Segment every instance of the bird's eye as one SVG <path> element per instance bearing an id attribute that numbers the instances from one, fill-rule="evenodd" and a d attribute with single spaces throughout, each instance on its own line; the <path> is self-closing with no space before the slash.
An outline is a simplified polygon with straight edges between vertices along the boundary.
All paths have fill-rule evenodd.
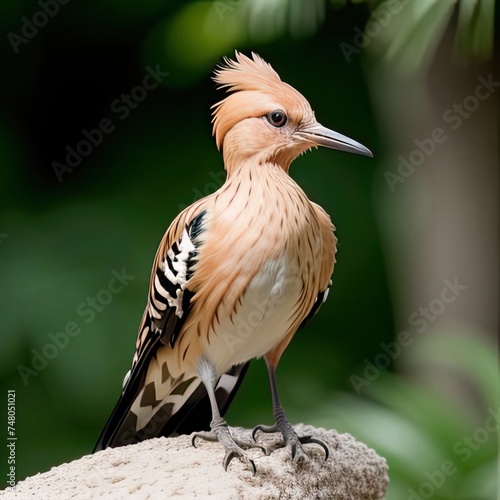
<path id="1" fill-rule="evenodd" d="M 287 122 L 287 116 L 284 111 L 278 109 L 268 113 L 267 118 L 268 122 L 275 127 L 280 127 L 284 126 Z"/>

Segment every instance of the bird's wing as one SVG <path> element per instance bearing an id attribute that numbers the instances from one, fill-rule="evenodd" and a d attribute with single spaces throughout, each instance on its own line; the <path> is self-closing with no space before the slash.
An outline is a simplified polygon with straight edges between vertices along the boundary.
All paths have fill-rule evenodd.
<path id="1" fill-rule="evenodd" d="M 332 282 L 331 277 L 335 263 L 335 259 L 337 239 L 334 234 L 335 229 L 328 214 L 320 206 L 315 203 L 311 202 L 313 208 L 320 223 L 321 243 L 319 247 L 320 251 L 319 253 L 320 257 L 321 267 L 320 288 L 315 301 L 311 309 L 302 322 L 300 327 L 303 327 L 319 310 L 321 306 L 327 299 Z"/>
<path id="2" fill-rule="evenodd" d="M 166 436 L 176 433 L 187 433 L 208 427 L 211 417 L 207 394 L 198 377 L 184 379 L 183 375 L 167 381 L 172 389 L 163 397 L 157 398 L 155 390 L 165 383 L 168 376 L 159 367 L 153 381 L 145 379 L 151 364 L 157 363 L 156 356 L 158 349 L 167 348 L 172 349 L 190 312 L 193 293 L 189 288 L 188 281 L 195 271 L 195 265 L 207 211 L 198 209 L 198 213 L 184 212 L 173 222 L 160 244 L 153 267 L 147 306 L 140 325 L 133 364 L 124 381 L 122 394 L 101 434 L 95 447 L 94 452 L 110 446 L 115 447 L 133 443 L 161 435 Z M 216 387 L 216 396 L 222 413 L 227 409 L 246 372 L 248 363 L 234 367 L 221 377 Z"/>
<path id="3" fill-rule="evenodd" d="M 309 320 L 318 312 L 321 306 L 327 299 L 330 287 L 332 284 L 332 280 L 330 280 L 328 286 L 323 290 L 318 293 L 316 300 L 313 305 L 311 309 L 300 325 L 300 328 L 304 327 Z"/>

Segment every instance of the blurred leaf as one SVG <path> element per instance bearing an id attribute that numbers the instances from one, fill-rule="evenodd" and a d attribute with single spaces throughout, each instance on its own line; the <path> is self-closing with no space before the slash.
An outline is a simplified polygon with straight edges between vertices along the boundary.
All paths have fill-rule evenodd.
<path id="1" fill-rule="evenodd" d="M 240 50 L 250 43 L 253 45 L 271 42 L 282 36 L 303 37 L 313 34 L 323 22 L 325 14 L 325 0 L 312 0 L 308 2 L 293 0 L 216 0 L 188 3 L 167 23 L 161 22 L 160 26 L 165 26 L 164 48 L 168 59 L 173 65 L 172 77 L 168 84 L 184 84 L 198 80 L 202 74 L 206 74 L 222 56 L 232 53 L 235 48 Z"/>
<path id="2" fill-rule="evenodd" d="M 381 28 L 380 34 L 373 38 L 368 50 L 373 51 L 388 64 L 395 65 L 402 73 L 414 73 L 426 62 L 428 62 L 439 42 L 446 28 L 454 7 L 456 0 L 442 0 L 438 1 L 430 0 L 418 1 L 406 0 L 401 3 L 401 11 L 393 15 L 388 25 Z M 388 5 L 382 2 L 375 10 L 367 25 L 379 14 L 383 16 Z M 380 24 L 375 19 L 373 23 Z"/>
<path id="3" fill-rule="evenodd" d="M 315 32 L 324 19 L 325 11 L 325 0 L 312 0 L 305 2 L 298 0 L 241 0 L 240 4 L 236 13 L 240 19 L 247 27 L 249 38 L 256 41 L 263 40 L 270 41 L 287 33 L 294 37 L 301 37 L 309 35 Z"/>
<path id="4" fill-rule="evenodd" d="M 440 470 L 444 461 L 451 461 L 458 471 L 446 478 L 444 485 L 435 492 L 433 498 L 492 498 L 496 484 L 497 434 L 484 428 L 485 420 L 490 417 L 489 410 L 498 411 L 497 366 L 495 350 L 472 329 L 453 327 L 453 339 L 441 334 L 427 335 L 421 338 L 418 345 L 412 346 L 411 359 L 426 366 L 430 361 L 444 373 L 451 370 L 452 374 L 458 369 L 468 378 L 469 384 L 461 386 L 462 396 L 467 397 L 472 389 L 485 396 L 474 412 L 463 412 L 464 399 L 457 399 L 455 393 L 444 392 L 437 383 L 433 388 L 431 378 L 427 381 L 413 380 L 385 372 L 369 386 L 369 392 L 375 401 L 366 400 L 343 394 L 330 399 L 306 416 L 308 421 L 317 425 L 336 428 L 344 432 L 348 432 L 372 447 L 388 460 L 391 481 L 387 498 L 396 500 L 408 496 L 408 488 L 416 490 L 427 480 L 425 474 Z M 475 438 L 477 428 L 490 433 L 486 441 Z M 470 454 L 464 452 L 467 448 Z"/>
<path id="5" fill-rule="evenodd" d="M 235 16 L 229 15 L 227 19 L 218 15 L 217 2 L 202 1 L 188 4 L 181 9 L 166 25 L 163 46 L 168 58 L 173 64 L 172 73 L 169 83 L 184 84 L 199 80 L 200 76 L 209 72 L 212 68 L 215 61 L 220 60 L 223 54 L 233 52 L 234 48 L 240 46 L 245 39 L 245 34 Z"/>
<path id="6" fill-rule="evenodd" d="M 372 38 L 372 42 L 367 49 L 403 73 L 415 75 L 430 63 L 446 29 L 448 29 L 450 20 L 455 9 L 458 8 L 459 15 L 455 35 L 455 55 L 460 62 L 468 62 L 473 59 L 491 59 L 493 48 L 493 34 L 494 4 L 493 0 L 479 0 L 475 1 L 465 0 L 424 0 L 420 1 L 406 0 L 401 3 L 401 11 L 393 14 L 388 26 L 382 26 L 380 34 Z M 381 24 L 375 19 L 387 12 L 387 2 L 382 2 L 374 11 L 368 23 Z"/>
<path id="7" fill-rule="evenodd" d="M 494 0 L 465 1 L 463 0 L 459 2 L 459 14 L 458 19 L 457 34 L 455 42 L 455 57 L 464 60 L 467 62 L 474 59 L 490 59 L 493 51 L 494 21 L 494 15 L 495 4 Z"/>
<path id="8" fill-rule="evenodd" d="M 474 326 L 456 323 L 445 327 L 435 327 L 429 330 L 424 341 L 416 343 L 409 352 L 409 356 L 405 361 L 406 367 L 410 369 L 420 368 L 421 372 L 435 375 L 435 368 L 440 370 L 440 375 L 448 373 L 450 380 L 456 382 L 455 394 L 467 394 L 463 390 L 464 380 L 476 389 L 485 407 L 496 408 L 499 393 L 497 351 L 495 346 L 483 340 L 477 340 L 488 338 L 486 334 Z M 462 400 L 465 406 L 470 406 L 470 400 Z M 435 384 L 430 376 L 428 382 L 429 386 Z M 473 415 L 477 417 L 477 412 Z"/>

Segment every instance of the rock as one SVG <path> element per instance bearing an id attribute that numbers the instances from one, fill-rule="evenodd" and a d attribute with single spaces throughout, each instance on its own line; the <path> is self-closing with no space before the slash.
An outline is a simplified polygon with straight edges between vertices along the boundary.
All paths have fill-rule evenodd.
<path id="1" fill-rule="evenodd" d="M 278 449 L 266 456 L 257 448 L 248 452 L 255 462 L 257 471 L 255 475 L 236 459 L 231 462 L 226 473 L 222 466 L 224 451 L 220 444 L 197 440 L 197 448 L 192 447 L 190 436 L 151 439 L 134 445 L 105 450 L 53 468 L 49 471 L 28 478 L 2 493 L 4 499 L 84 499 L 105 498 L 118 499 L 131 498 L 135 499 L 200 498 L 211 496 L 218 499 L 278 499 L 303 499 L 368 500 L 383 499 L 389 482 L 387 462 L 365 445 L 356 441 L 351 435 L 299 424 L 296 428 L 298 434 L 313 434 L 331 446 L 330 458 L 325 462 L 322 448 L 313 444 L 304 446 L 310 458 L 305 464 L 297 465 L 291 463 L 290 449 Z M 258 441 L 271 448 L 278 436 L 258 433 Z M 251 434 L 248 429 L 234 428 L 234 435 L 247 440 Z"/>

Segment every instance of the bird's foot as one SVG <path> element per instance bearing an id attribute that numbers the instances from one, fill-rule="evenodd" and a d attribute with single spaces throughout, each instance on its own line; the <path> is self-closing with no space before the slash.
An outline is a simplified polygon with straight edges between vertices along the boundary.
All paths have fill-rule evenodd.
<path id="1" fill-rule="evenodd" d="M 325 455 L 325 462 L 329 456 L 329 447 L 322 441 L 310 435 L 298 436 L 293 427 L 282 410 L 281 412 L 276 412 L 276 423 L 271 426 L 259 425 L 254 428 L 252 432 L 252 439 L 256 440 L 256 433 L 259 431 L 266 433 L 271 433 L 280 432 L 284 439 L 279 443 L 277 443 L 276 448 L 289 447 L 291 451 L 292 459 L 294 463 L 299 464 L 306 462 L 308 458 L 302 445 L 307 444 L 317 444 L 323 448 Z"/>
<path id="2" fill-rule="evenodd" d="M 211 422 L 211 431 L 205 432 L 199 432 L 192 435 L 192 445 L 196 447 L 195 443 L 197 438 L 213 442 L 218 442 L 224 446 L 226 452 L 223 462 L 224 469 L 227 470 L 230 463 L 233 458 L 238 458 L 255 476 L 256 470 L 255 463 L 244 450 L 250 448 L 260 448 L 267 455 L 267 451 L 263 446 L 256 444 L 255 440 L 253 441 L 235 438 L 231 435 L 228 424 L 221 418 Z"/>

